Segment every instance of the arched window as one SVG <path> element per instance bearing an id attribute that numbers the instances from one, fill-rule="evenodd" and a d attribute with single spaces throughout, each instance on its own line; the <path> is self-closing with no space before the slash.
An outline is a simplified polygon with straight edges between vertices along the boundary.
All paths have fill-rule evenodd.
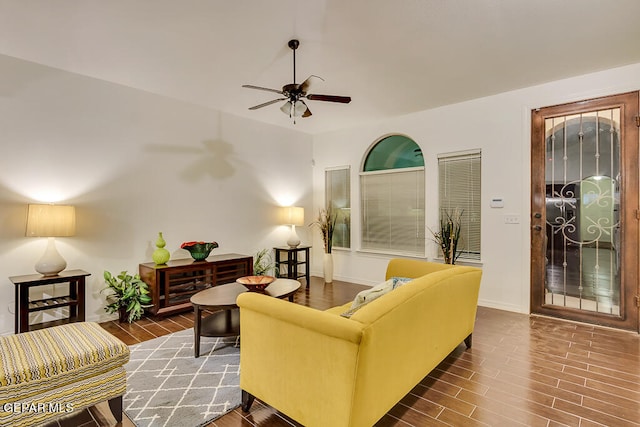
<path id="1" fill-rule="evenodd" d="M 424 167 L 424 161 L 421 149 L 412 139 L 402 135 L 393 135 L 384 138 L 375 143 L 369 151 L 364 162 L 363 171 L 367 172 L 394 169 L 416 167 Z"/>
<path id="2" fill-rule="evenodd" d="M 412 139 L 402 135 L 391 135 L 378 140 L 365 155 L 360 176 L 362 224 L 361 231 L 361 250 L 419 256 L 425 256 L 425 238 L 424 195 L 425 191 L 424 172 L 424 161 L 421 149 Z"/>

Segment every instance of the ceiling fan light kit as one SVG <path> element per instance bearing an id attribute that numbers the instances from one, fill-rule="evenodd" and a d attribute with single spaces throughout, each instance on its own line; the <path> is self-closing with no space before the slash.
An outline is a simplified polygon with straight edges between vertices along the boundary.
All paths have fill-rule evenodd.
<path id="1" fill-rule="evenodd" d="M 289 47 L 293 52 L 293 83 L 284 85 L 282 90 L 268 88 L 252 85 L 244 85 L 241 87 L 272 92 L 282 95 L 283 97 L 250 107 L 249 110 L 255 110 L 282 101 L 286 101 L 279 109 L 295 121 L 296 117 L 306 118 L 313 115 L 303 99 L 315 101 L 323 101 L 341 103 L 349 103 L 352 99 L 348 96 L 343 96 L 312 94 L 307 93 L 311 83 L 312 78 L 324 79 L 314 75 L 309 76 L 305 81 L 299 84 L 296 83 L 296 64 L 295 53 L 299 45 L 299 40 L 293 39 L 288 42 Z"/>
<path id="2" fill-rule="evenodd" d="M 293 103 L 289 101 L 282 105 L 280 109 L 283 113 L 287 114 L 291 117 L 307 117 L 311 115 L 310 111 L 304 102 L 300 100 L 300 101 Z"/>

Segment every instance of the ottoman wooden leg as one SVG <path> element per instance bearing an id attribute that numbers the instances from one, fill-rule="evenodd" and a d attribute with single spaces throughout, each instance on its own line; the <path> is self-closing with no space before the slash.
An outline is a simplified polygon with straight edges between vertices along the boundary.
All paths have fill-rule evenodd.
<path id="1" fill-rule="evenodd" d="M 111 410 L 112 414 L 118 423 L 121 423 L 123 418 L 123 400 L 122 395 L 117 397 L 116 397 L 109 400 L 108 403 Z"/>

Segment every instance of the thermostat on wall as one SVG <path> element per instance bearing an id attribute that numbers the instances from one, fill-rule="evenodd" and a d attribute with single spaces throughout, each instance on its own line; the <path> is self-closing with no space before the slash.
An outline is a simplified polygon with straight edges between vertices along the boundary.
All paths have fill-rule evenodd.
<path id="1" fill-rule="evenodd" d="M 493 208 L 503 208 L 504 206 L 504 202 L 503 198 L 501 198 L 495 197 L 497 198 L 492 198 L 490 202 L 490 207 Z"/>

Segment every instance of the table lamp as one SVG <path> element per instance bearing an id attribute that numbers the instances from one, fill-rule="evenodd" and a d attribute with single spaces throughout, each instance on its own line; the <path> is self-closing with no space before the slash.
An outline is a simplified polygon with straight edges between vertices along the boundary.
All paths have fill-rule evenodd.
<path id="1" fill-rule="evenodd" d="M 281 223 L 285 225 L 291 225 L 291 233 L 287 241 L 287 245 L 292 248 L 296 247 L 300 244 L 300 240 L 297 234 L 295 229 L 296 225 L 300 226 L 304 225 L 304 208 L 300 207 L 289 206 L 282 208 L 282 219 Z"/>
<path id="2" fill-rule="evenodd" d="M 66 237 L 74 235 L 76 222 L 74 206 L 45 204 L 29 204 L 28 209 L 26 235 L 28 237 L 48 237 L 48 243 L 44 254 L 41 258 L 35 265 L 35 270 L 45 276 L 54 276 L 66 268 L 66 262 L 58 252 L 55 245 L 55 237 Z"/>

